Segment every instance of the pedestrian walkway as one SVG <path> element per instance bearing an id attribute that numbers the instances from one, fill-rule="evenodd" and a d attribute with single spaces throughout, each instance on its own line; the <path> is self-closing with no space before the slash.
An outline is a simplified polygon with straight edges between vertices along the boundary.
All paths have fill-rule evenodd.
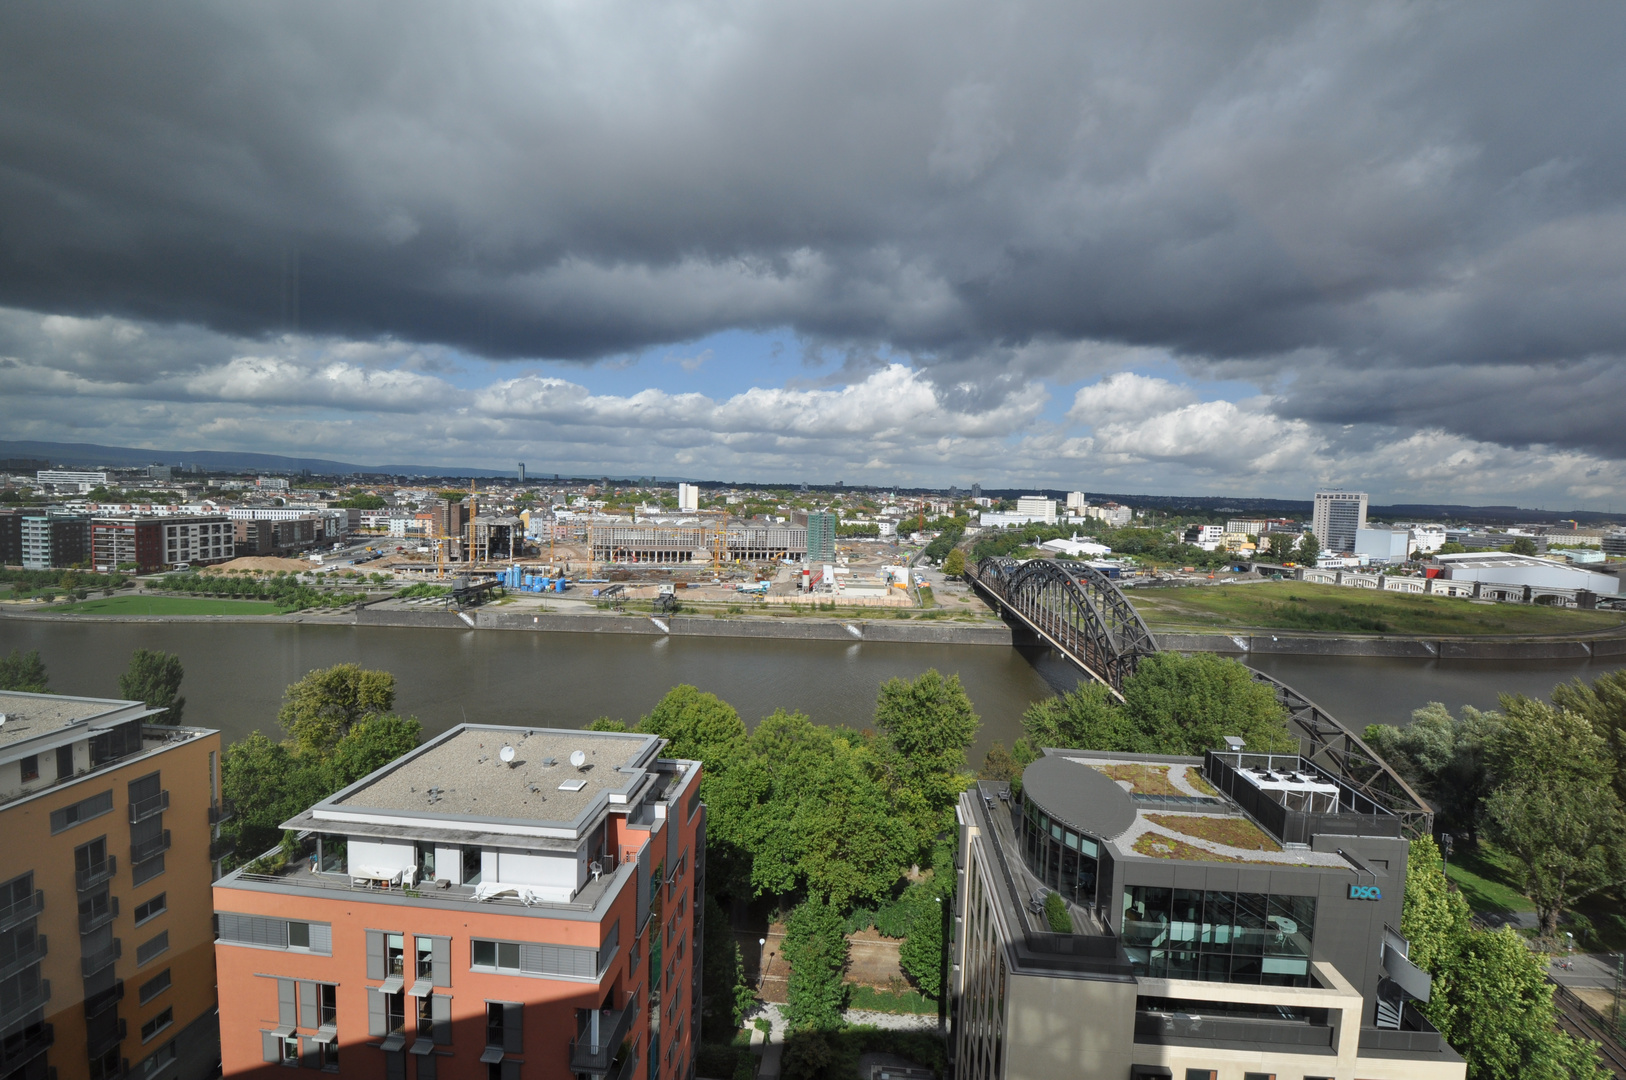
<path id="1" fill-rule="evenodd" d="M 757 1073 L 758 1080 L 778 1080 L 781 1074 L 784 1043 L 788 1027 L 783 1015 L 782 1006 L 776 1003 L 764 1003 L 755 1016 L 769 1020 L 770 1030 L 764 1037 L 759 1031 L 752 1036 L 753 1048 L 760 1052 L 761 1061 Z M 854 1010 L 849 1010 L 843 1014 L 847 1023 L 873 1026 L 887 1030 L 910 1031 L 935 1031 L 938 1026 L 937 1015 L 899 1014 Z"/>

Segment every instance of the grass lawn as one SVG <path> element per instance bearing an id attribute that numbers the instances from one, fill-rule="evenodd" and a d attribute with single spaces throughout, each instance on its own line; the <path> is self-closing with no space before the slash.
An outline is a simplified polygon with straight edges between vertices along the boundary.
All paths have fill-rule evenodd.
<path id="1" fill-rule="evenodd" d="M 898 1014 L 927 1014 L 936 1015 L 938 1011 L 937 1003 L 910 988 L 899 992 L 856 984 L 850 987 L 850 996 L 848 1005 L 849 1009 Z"/>
<path id="2" fill-rule="evenodd" d="M 52 609 L 58 612 L 117 615 L 263 615 L 276 613 L 276 605 L 270 602 L 186 597 L 128 595 L 93 599 Z"/>
<path id="3" fill-rule="evenodd" d="M 1605 629 L 1626 624 L 1626 616 L 1616 612 L 1583 611 L 1534 605 L 1476 603 L 1465 599 L 1383 592 L 1342 586 L 1286 582 L 1128 590 L 1127 596 L 1152 629 L 1232 630 L 1246 628 L 1298 630 L 1362 634 L 1374 633 L 1472 635 L 1557 634 Z"/>
<path id="4" fill-rule="evenodd" d="M 1276 852 L 1282 851 L 1281 846 L 1250 821 L 1244 818 L 1194 816 L 1148 813 L 1146 819 L 1171 831 L 1240 849 Z"/>
<path id="5" fill-rule="evenodd" d="M 1501 914 L 1534 910 L 1534 904 L 1518 891 L 1519 878 L 1517 866 L 1513 859 L 1490 844 L 1481 841 L 1478 851 L 1465 847 L 1459 848 L 1450 858 L 1446 871 L 1449 880 L 1456 884 L 1472 909 L 1478 912 Z"/>

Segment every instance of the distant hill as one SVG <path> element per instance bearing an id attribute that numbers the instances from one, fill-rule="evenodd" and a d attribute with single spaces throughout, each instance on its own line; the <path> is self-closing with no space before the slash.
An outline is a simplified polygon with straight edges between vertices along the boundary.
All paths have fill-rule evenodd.
<path id="1" fill-rule="evenodd" d="M 0 458 L 44 460 L 58 466 L 69 466 L 129 468 L 156 464 L 189 467 L 195 464 L 205 470 L 224 471 L 308 472 L 324 475 L 345 475 L 363 473 L 409 476 L 510 476 L 514 470 L 502 469 L 414 465 L 361 465 L 318 458 L 308 458 L 236 451 L 180 450 L 160 450 L 105 446 L 96 444 L 0 440 Z"/>

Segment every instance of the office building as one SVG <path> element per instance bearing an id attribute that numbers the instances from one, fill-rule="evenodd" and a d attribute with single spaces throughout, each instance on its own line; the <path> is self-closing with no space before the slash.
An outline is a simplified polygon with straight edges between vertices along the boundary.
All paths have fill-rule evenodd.
<path id="1" fill-rule="evenodd" d="M 1066 499 L 1066 508 L 1069 515 L 1082 515 L 1089 505 L 1086 495 L 1081 492 L 1070 492 Z"/>
<path id="2" fill-rule="evenodd" d="M 218 814 L 217 783 L 220 737 L 214 730 L 143 724 L 155 711 L 142 702 L 0 692 L 0 861 L 0 1074 L 11 1080 L 207 1080 L 217 1060 L 213 947 L 210 925 L 211 840 Z"/>
<path id="3" fill-rule="evenodd" d="M 834 563 L 836 556 L 836 532 L 839 519 L 835 513 L 828 511 L 816 511 L 808 514 L 806 528 L 807 545 L 806 556 L 808 563 Z"/>
<path id="4" fill-rule="evenodd" d="M 1365 492 L 1317 491 L 1314 496 L 1312 530 L 1323 550 L 1331 552 L 1351 552 L 1355 550 L 1358 531 L 1366 525 L 1368 498 Z"/>
<path id="5" fill-rule="evenodd" d="M 278 1064 L 388 1080 L 687 1080 L 692 1077 L 701 973 L 705 811 L 699 797 L 700 762 L 662 759 L 663 740 L 646 735 L 463 724 L 286 821 L 304 847 L 286 863 L 251 863 L 215 885 L 223 1070 L 229 1078 Z"/>
<path id="6" fill-rule="evenodd" d="M 1261 536 L 1266 533 L 1269 522 L 1263 519 L 1230 519 L 1225 526 L 1225 533 L 1237 533 L 1246 535 Z"/>
<path id="7" fill-rule="evenodd" d="M 1405 562 L 1410 556 L 1412 545 L 1412 530 L 1406 527 L 1364 526 L 1357 530 L 1357 537 L 1354 553 L 1365 558 L 1368 562 L 1380 564 L 1396 564 Z"/>
<path id="8" fill-rule="evenodd" d="M 105 471 L 63 470 L 37 470 L 36 475 L 37 480 L 41 485 L 54 489 L 70 489 L 77 493 L 86 493 L 99 486 L 106 487 L 109 483 L 109 473 Z"/>
<path id="9" fill-rule="evenodd" d="M 20 521 L 21 566 L 37 570 L 74 567 L 86 563 L 90 557 L 90 519 L 86 516 L 52 511 L 24 512 Z"/>
<path id="10" fill-rule="evenodd" d="M 1017 501 L 1016 513 L 1047 524 L 1054 524 L 1056 520 L 1056 501 L 1044 497 L 1036 496 L 1020 496 Z"/>
<path id="11" fill-rule="evenodd" d="M 973 483 L 971 486 L 971 499 L 976 500 L 982 498 L 982 491 L 980 483 Z"/>
<path id="12" fill-rule="evenodd" d="M 678 486 L 678 509 L 680 513 L 690 513 L 698 511 L 698 505 L 700 493 L 699 486 L 680 482 Z"/>
<path id="13" fill-rule="evenodd" d="M 1409 850 L 1398 819 L 1298 755 L 1210 751 L 1203 759 L 1048 750 L 1025 770 L 1020 793 L 1003 783 L 980 781 L 959 802 L 960 852 L 950 976 L 955 1074 L 961 1080 L 1071 1080 L 1075 1077 L 1167 1078 L 1268 1076 L 1376 1080 L 1463 1080 L 1466 1066 L 1414 1006 L 1430 996 L 1430 978 L 1407 959 L 1408 945 L 1398 934 Z M 1065 931 L 1045 913 L 1055 907 Z"/>
<path id="14" fill-rule="evenodd" d="M 162 560 L 166 567 L 182 564 L 195 565 L 225 561 L 233 558 L 235 551 L 235 533 L 233 521 L 225 515 L 170 516 L 161 519 L 163 542 Z"/>
<path id="15" fill-rule="evenodd" d="M 310 549 L 319 542 L 321 521 L 314 513 L 306 516 L 280 520 L 251 520 L 237 519 L 232 521 L 235 552 L 237 556 L 281 555 Z"/>
<path id="16" fill-rule="evenodd" d="M 518 462 L 517 473 L 517 482 L 522 485 L 525 483 L 525 462 Z"/>

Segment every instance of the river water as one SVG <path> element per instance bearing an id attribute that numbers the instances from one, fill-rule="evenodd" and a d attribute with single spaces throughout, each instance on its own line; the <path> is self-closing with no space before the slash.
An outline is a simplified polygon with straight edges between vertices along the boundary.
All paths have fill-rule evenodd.
<path id="1" fill-rule="evenodd" d="M 284 687 L 312 669 L 348 661 L 393 672 L 398 679 L 397 710 L 418 716 L 430 734 L 462 721 L 575 728 L 602 715 L 635 722 L 674 684 L 689 682 L 732 703 L 749 724 L 779 708 L 803 711 L 818 722 L 868 726 L 880 684 L 893 676 L 910 678 L 930 668 L 959 675 L 983 721 L 973 761 L 997 738 L 1008 746 L 1021 734 L 1020 715 L 1030 703 L 1077 684 L 1076 669 L 1049 650 L 980 646 L 702 638 L 263 623 L 67 623 L 0 618 L 0 652 L 40 650 L 55 692 L 116 697 L 118 677 L 138 646 L 177 653 L 184 664 L 185 723 L 221 729 L 228 742 L 259 728 L 279 738 L 275 717 Z M 1622 664 L 1608 661 L 1424 661 L 1384 658 L 1271 656 L 1254 659 L 1254 665 L 1291 685 L 1358 732 L 1367 723 L 1401 723 L 1428 700 L 1492 708 L 1503 691 L 1544 697 L 1558 681 L 1592 678 Z"/>

